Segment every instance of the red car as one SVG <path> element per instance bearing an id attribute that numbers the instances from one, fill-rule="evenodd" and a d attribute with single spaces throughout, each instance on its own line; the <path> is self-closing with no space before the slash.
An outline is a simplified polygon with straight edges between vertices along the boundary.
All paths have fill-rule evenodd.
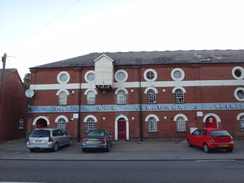
<path id="1" fill-rule="evenodd" d="M 229 134 L 226 130 L 218 128 L 198 128 L 191 134 L 187 136 L 187 142 L 190 147 L 194 146 L 203 147 L 203 148 L 205 152 L 211 152 L 211 150 L 216 149 L 224 149 L 228 152 L 232 152 L 234 147 L 233 137 Z"/>

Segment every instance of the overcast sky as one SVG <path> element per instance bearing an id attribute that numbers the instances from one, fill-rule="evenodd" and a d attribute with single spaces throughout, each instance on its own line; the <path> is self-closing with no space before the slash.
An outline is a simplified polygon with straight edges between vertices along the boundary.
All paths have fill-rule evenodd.
<path id="1" fill-rule="evenodd" d="M 31 67 L 95 52 L 140 51 L 187 50 L 216 49 L 244 49 L 244 25 L 243 21 L 244 15 L 244 0 L 0 0 L 0 55 L 7 53 L 7 68 L 17 68 L 22 79 Z"/>

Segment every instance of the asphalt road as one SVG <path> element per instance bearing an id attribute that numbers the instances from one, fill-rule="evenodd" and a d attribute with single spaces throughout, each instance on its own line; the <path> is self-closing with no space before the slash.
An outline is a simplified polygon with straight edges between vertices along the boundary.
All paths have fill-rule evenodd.
<path id="1" fill-rule="evenodd" d="M 79 182 L 84 183 L 132 183 L 160 183 L 164 182 L 169 183 L 186 183 L 193 182 L 204 183 L 208 182 L 221 183 L 228 183 L 232 182 L 239 183 L 244 183 L 244 178 L 243 174 L 244 170 L 244 161 L 215 161 L 211 160 L 175 161 L 41 161 L 19 160 L 0 160 L 0 182 L 36 182 L 59 183 L 75 183 Z"/>

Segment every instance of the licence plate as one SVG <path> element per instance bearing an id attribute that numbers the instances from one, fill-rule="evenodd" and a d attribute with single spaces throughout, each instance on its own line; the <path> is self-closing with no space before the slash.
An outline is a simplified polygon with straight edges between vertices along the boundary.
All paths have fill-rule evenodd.
<path id="1" fill-rule="evenodd" d="M 39 143 L 43 141 L 41 140 L 35 140 L 35 142 L 39 142 Z"/>
<path id="2" fill-rule="evenodd" d="M 228 145 L 226 144 L 220 144 L 219 147 L 228 147 Z"/>
<path id="3" fill-rule="evenodd" d="M 98 143 L 98 141 L 88 141 L 91 143 Z"/>

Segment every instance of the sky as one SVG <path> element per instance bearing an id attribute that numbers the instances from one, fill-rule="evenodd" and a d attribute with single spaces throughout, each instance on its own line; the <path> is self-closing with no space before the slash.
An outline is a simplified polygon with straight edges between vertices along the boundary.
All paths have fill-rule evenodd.
<path id="1" fill-rule="evenodd" d="M 243 10 L 244 0 L 132 0 L 0 0 L 0 56 L 7 54 L 6 68 L 17 68 L 22 80 L 26 73 L 30 73 L 29 68 L 40 65 L 75 57 L 95 52 L 115 52 L 138 51 L 190 50 L 235 49 L 244 49 L 244 22 L 243 24 L 244 12 Z"/>

